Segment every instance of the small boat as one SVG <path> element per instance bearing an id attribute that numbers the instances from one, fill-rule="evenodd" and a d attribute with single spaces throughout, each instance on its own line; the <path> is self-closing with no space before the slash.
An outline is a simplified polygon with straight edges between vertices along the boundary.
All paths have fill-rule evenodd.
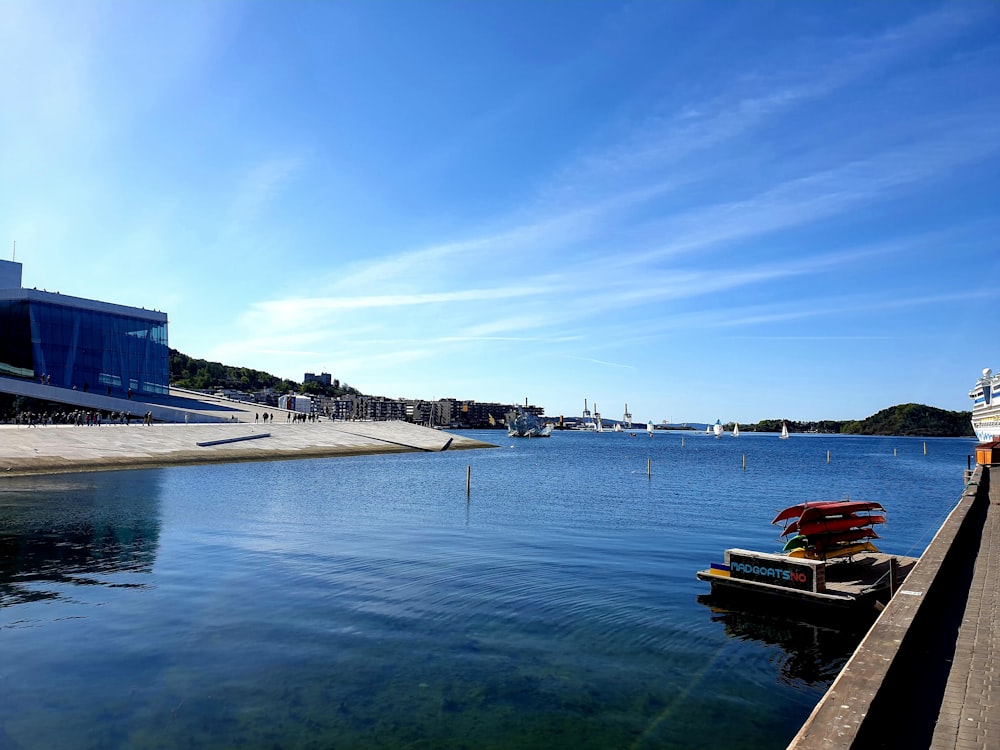
<path id="1" fill-rule="evenodd" d="M 879 512 L 884 512 L 884 508 L 879 503 L 870 501 L 845 501 L 840 502 L 816 504 L 803 510 L 799 517 L 800 525 L 823 519 L 842 517 L 847 517 L 855 514 L 874 511 Z"/>
<path id="2" fill-rule="evenodd" d="M 782 550 L 788 552 L 797 549 L 811 546 L 819 550 L 832 549 L 838 545 L 880 538 L 873 528 L 859 528 L 843 532 L 830 534 L 821 534 L 808 537 L 799 533 L 787 541 Z"/>
<path id="3" fill-rule="evenodd" d="M 723 431 L 723 429 L 720 420 L 717 419 L 716 423 L 713 427 L 713 431 L 716 438 L 720 437 Z"/>
<path id="4" fill-rule="evenodd" d="M 799 518 L 815 509 L 827 515 L 840 515 L 862 511 L 885 511 L 884 507 L 880 503 L 873 501 L 860 501 L 842 500 L 840 501 L 810 501 L 787 507 L 778 513 L 772 522 L 773 525 L 793 518 Z"/>
<path id="5" fill-rule="evenodd" d="M 734 437 L 738 437 L 739 435 L 739 428 L 738 423 L 734 423 L 734 428 L 733 426 L 732 436 Z"/>
<path id="6" fill-rule="evenodd" d="M 805 547 L 793 550 L 788 553 L 789 557 L 794 558 L 798 558 L 820 560 L 827 560 L 839 557 L 851 556 L 866 552 L 871 552 L 875 553 L 879 552 L 878 548 L 870 542 L 862 542 L 854 544 L 841 545 L 822 551 Z"/>
<path id="7" fill-rule="evenodd" d="M 646 428 L 649 437 L 652 438 L 653 436 L 654 430 L 654 426 L 652 422 L 648 420 Z"/>
<path id="8" fill-rule="evenodd" d="M 781 430 L 780 439 L 789 439 L 789 434 L 787 426 L 787 422 L 783 421 Z"/>
<path id="9" fill-rule="evenodd" d="M 812 537 L 813 535 L 835 533 L 875 524 L 883 524 L 887 521 L 885 515 L 861 515 L 849 514 L 844 516 L 834 517 L 822 517 L 802 523 L 796 521 L 790 524 L 780 535 L 785 536 L 796 532 L 807 537 Z"/>

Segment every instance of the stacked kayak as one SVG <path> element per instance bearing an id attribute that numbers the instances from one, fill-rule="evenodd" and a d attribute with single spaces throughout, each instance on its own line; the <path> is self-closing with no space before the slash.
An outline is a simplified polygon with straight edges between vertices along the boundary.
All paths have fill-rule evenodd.
<path id="1" fill-rule="evenodd" d="M 864 552 L 879 552 L 878 548 L 870 540 L 879 538 L 873 527 L 886 522 L 885 510 L 878 502 L 845 500 L 841 501 L 822 501 L 801 503 L 784 509 L 773 519 L 772 524 L 784 524 L 781 536 L 787 538 L 784 547 L 789 556 L 822 560 L 853 555 Z"/>

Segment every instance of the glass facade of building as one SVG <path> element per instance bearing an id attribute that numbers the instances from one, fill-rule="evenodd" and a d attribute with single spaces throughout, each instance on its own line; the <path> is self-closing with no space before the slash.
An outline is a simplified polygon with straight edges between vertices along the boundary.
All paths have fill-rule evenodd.
<path id="1" fill-rule="evenodd" d="M 129 393 L 166 394 L 169 389 L 169 360 L 166 315 L 54 295 L 28 291 L 0 301 L 0 375 L 44 381 L 52 385 L 117 395 Z"/>

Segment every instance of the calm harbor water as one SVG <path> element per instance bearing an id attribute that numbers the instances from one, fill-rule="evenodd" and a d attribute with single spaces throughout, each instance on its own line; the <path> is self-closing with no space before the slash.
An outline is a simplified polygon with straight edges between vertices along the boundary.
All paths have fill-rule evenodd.
<path id="1" fill-rule="evenodd" d="M 770 520 L 778 509 L 807 499 L 878 499 L 889 512 L 879 545 L 886 552 L 918 555 L 958 500 L 972 440 L 799 435 L 782 442 L 776 435 L 620 434 L 556 433 L 551 439 L 513 440 L 500 431 L 467 433 L 501 446 L 490 450 L 203 466 L 0 480 L 0 748 L 280 748 L 782 748 L 791 739 L 855 646 L 859 634 L 713 607 L 695 573 L 735 546 L 774 551 L 781 548 Z"/>

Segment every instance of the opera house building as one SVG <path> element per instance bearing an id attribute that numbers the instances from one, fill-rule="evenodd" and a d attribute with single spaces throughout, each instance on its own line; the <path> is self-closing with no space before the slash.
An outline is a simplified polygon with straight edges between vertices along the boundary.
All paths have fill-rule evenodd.
<path id="1" fill-rule="evenodd" d="M 163 313 L 21 287 L 21 263 L 0 260 L 0 375 L 11 378 L 30 380 L 41 384 L 117 396 L 167 394 L 169 390 L 169 364 L 167 330 L 167 314 Z"/>

